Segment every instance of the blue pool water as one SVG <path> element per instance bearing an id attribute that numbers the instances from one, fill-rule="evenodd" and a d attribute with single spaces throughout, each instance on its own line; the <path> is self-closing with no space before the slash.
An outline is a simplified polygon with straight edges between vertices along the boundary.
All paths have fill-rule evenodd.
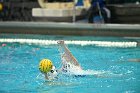
<path id="1" fill-rule="evenodd" d="M 140 62 L 133 62 L 133 60 L 129 61 L 129 59 L 133 59 L 138 58 L 140 59 L 140 47 L 130 47 L 126 48 L 116 47 L 99 47 L 92 45 L 83 46 L 79 45 L 67 45 L 73 54 L 77 59 L 81 65 L 83 69 L 91 74 L 91 75 L 83 77 L 79 77 L 67 76 L 59 75 L 59 80 L 50 81 L 46 81 L 39 71 L 38 68 L 39 61 L 44 58 L 47 58 L 52 60 L 57 68 L 59 68 L 61 63 L 60 54 L 58 50 L 58 45 L 39 45 L 19 43 L 7 43 L 1 42 L 0 45 L 0 93 L 25 93 L 29 92 L 38 93 L 140 93 Z M 69 40 L 71 39 L 76 40 L 80 39 L 88 40 L 88 39 L 92 40 L 96 40 L 102 41 L 106 40 L 111 41 L 140 41 L 140 38 L 134 39 L 136 38 L 127 38 L 103 37 L 88 37 L 56 36 L 48 36 L 34 35 L 30 36 L 16 35 L 13 36 L 9 35 L 0 35 L 0 38 L 34 38 L 55 40 L 58 39 Z"/>

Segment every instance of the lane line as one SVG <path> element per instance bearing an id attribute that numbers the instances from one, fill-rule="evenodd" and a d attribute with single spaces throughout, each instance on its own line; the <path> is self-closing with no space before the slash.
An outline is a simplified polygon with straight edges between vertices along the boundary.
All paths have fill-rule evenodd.
<path id="1" fill-rule="evenodd" d="M 108 41 L 95 41 L 81 40 L 83 41 L 77 40 L 65 40 L 65 43 L 68 44 L 72 44 L 84 46 L 88 45 L 92 45 L 106 47 L 137 47 L 138 43 L 137 45 L 137 42 L 128 42 L 126 41 L 122 42 Z M 17 43 L 15 42 L 20 43 L 34 44 L 41 45 L 51 45 L 55 44 L 53 45 L 57 44 L 57 41 L 59 40 L 48 40 L 34 39 L 0 39 L 1 44 L 2 43 L 6 42 L 4 43 Z"/>

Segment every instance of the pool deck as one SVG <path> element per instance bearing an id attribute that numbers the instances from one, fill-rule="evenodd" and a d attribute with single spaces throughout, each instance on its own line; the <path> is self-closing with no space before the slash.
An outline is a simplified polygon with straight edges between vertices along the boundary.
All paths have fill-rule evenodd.
<path id="1" fill-rule="evenodd" d="M 55 35 L 73 35 L 86 36 L 84 35 L 91 36 L 112 36 L 129 37 L 140 37 L 140 24 L 96 24 L 78 23 L 62 23 L 44 22 L 0 22 L 0 33 L 8 33 L 25 34 L 38 34 Z"/>

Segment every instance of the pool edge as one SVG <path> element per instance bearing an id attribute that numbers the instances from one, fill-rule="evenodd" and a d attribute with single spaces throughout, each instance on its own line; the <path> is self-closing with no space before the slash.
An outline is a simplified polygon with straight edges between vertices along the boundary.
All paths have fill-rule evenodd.
<path id="1" fill-rule="evenodd" d="M 75 23 L 62 23 L 44 22 L 0 22 L 0 33 L 6 33 L 23 34 L 38 34 L 55 35 L 70 35 L 87 36 L 112 36 L 129 37 L 140 37 L 140 25 L 138 24 L 93 24 Z"/>

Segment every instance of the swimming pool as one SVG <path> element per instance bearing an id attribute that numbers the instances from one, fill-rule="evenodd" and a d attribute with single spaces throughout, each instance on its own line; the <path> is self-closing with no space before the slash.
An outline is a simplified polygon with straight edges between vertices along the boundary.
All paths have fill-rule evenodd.
<path id="1" fill-rule="evenodd" d="M 140 58 L 140 48 L 138 43 L 140 40 L 140 38 L 106 37 L 92 37 L 82 36 L 84 37 L 78 36 L 58 36 L 36 35 L 21 35 L 11 34 L 13 35 L 5 34 L 1 34 L 0 37 L 0 93 L 6 92 L 15 93 L 21 92 L 22 93 L 30 92 L 41 93 L 140 93 L 140 62 L 134 62 L 130 59 Z M 59 50 L 58 52 L 58 47 L 55 40 L 66 40 L 69 48 L 73 54 L 77 59 L 81 65 L 84 70 L 89 72 L 90 76 L 82 77 L 76 77 L 66 76 L 60 75 L 58 80 L 50 81 L 46 81 L 40 74 L 38 67 L 39 61 L 44 58 L 50 58 L 59 69 L 61 60 Z M 49 40 L 47 41 L 35 41 L 37 40 Z M 81 43 L 74 42 L 75 41 L 80 41 Z M 109 43 L 102 44 L 107 41 Z M 85 42 L 89 40 L 92 42 Z M 74 41 L 70 43 L 70 40 Z M 48 41 L 50 43 L 44 43 Z M 99 75 L 97 76 L 93 74 Z"/>

